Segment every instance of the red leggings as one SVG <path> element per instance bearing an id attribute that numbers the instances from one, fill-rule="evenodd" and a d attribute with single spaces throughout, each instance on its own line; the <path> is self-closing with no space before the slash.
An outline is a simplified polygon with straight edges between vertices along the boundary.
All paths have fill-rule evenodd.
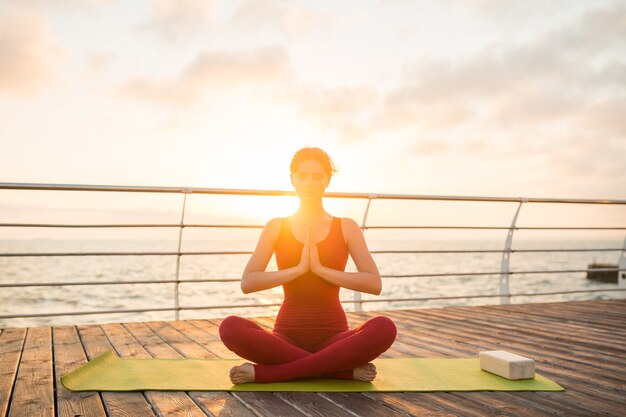
<path id="1" fill-rule="evenodd" d="M 397 330 L 392 320 L 383 316 L 374 317 L 355 329 L 345 331 L 330 337 L 323 348 L 316 352 L 309 352 L 290 343 L 275 333 L 269 332 L 253 321 L 236 316 L 228 316 L 221 324 L 219 330 L 221 339 L 226 347 L 241 357 L 254 362 L 255 382 L 278 382 L 322 375 L 351 380 L 353 369 L 371 361 L 387 350 L 394 342 Z"/>

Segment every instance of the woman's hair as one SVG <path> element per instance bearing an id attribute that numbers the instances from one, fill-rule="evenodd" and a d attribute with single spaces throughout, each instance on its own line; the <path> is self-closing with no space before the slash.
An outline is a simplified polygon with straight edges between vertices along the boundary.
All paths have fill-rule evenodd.
<path id="1" fill-rule="evenodd" d="M 290 171 L 292 174 L 296 172 L 303 161 L 308 160 L 314 160 L 319 162 L 322 166 L 327 176 L 331 178 L 333 174 L 337 172 L 334 164 L 326 152 L 319 148 L 315 147 L 305 147 L 297 151 L 293 156 L 290 167 Z"/>

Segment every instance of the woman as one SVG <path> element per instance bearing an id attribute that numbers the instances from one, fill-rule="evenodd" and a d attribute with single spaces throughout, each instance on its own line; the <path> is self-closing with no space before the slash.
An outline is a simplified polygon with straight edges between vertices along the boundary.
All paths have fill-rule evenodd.
<path id="1" fill-rule="evenodd" d="M 376 377 L 376 368 L 370 362 L 389 348 L 396 338 L 396 327 L 389 318 L 381 316 L 370 319 L 355 329 L 349 330 L 344 310 L 339 301 L 339 287 L 378 295 L 381 291 L 381 278 L 376 265 L 369 252 L 360 228 L 353 219 L 334 217 L 325 211 L 321 200 L 334 170 L 332 161 L 324 151 L 318 148 L 303 148 L 294 155 L 291 165 L 291 181 L 300 200 L 299 210 L 290 217 L 273 219 L 264 227 L 256 248 L 243 272 L 241 286 L 243 293 L 249 293 L 268 289 L 282 285 L 285 297 L 278 314 L 272 333 L 250 320 L 235 316 L 227 317 L 220 326 L 220 336 L 224 344 L 238 355 L 255 363 L 247 363 L 231 368 L 230 379 L 235 384 L 250 382 L 277 382 L 321 375 L 338 378 L 371 381 Z M 359 271 L 354 273 L 344 272 L 349 254 Z M 278 271 L 265 271 L 267 264 L 275 252 Z"/>

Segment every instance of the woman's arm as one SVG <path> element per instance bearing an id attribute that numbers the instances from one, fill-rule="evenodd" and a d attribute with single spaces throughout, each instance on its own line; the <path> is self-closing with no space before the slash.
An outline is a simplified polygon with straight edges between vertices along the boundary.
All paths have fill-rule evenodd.
<path id="1" fill-rule="evenodd" d="M 364 238 L 360 228 L 354 220 L 346 218 L 346 230 L 344 230 L 347 240 L 348 250 L 359 272 L 346 272 L 328 268 L 321 264 L 316 245 L 310 243 L 311 251 L 310 264 L 312 272 L 329 282 L 338 286 L 357 291 L 378 295 L 381 293 L 382 285 L 380 274 L 376 265 L 368 249 Z"/>
<path id="2" fill-rule="evenodd" d="M 265 290 L 281 285 L 294 279 L 308 271 L 309 267 L 309 262 L 308 257 L 309 251 L 308 244 L 300 262 L 297 266 L 276 271 L 265 272 L 265 270 L 273 254 L 275 243 L 280 232 L 282 219 L 276 218 L 269 221 L 264 228 L 254 251 L 243 272 L 241 282 L 241 289 L 244 294 Z M 305 252 L 308 256 L 303 256 Z"/>

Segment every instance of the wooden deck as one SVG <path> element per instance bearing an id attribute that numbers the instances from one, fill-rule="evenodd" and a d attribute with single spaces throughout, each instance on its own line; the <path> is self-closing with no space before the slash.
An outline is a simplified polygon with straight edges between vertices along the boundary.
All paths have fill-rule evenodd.
<path id="1" fill-rule="evenodd" d="M 59 377 L 111 348 L 121 357 L 146 358 L 232 358 L 233 354 L 222 346 L 218 336 L 219 320 L 198 320 L 0 329 L 0 416 L 88 416 L 300 416 L 404 416 L 411 415 L 444 416 L 535 416 L 558 415 L 577 416 L 626 415 L 626 300 L 534 304 L 385 311 L 379 312 L 394 319 L 399 330 L 397 341 L 384 356 L 457 357 L 475 357 L 478 351 L 501 349 L 512 351 L 536 359 L 538 372 L 562 385 L 566 392 L 382 393 L 256 393 L 143 391 L 123 393 L 105 392 L 70 392 L 62 386 Z M 354 325 L 379 313 L 369 312 L 361 314 L 349 313 L 350 324 Z M 272 326 L 273 318 L 258 318 L 261 325 Z"/>

